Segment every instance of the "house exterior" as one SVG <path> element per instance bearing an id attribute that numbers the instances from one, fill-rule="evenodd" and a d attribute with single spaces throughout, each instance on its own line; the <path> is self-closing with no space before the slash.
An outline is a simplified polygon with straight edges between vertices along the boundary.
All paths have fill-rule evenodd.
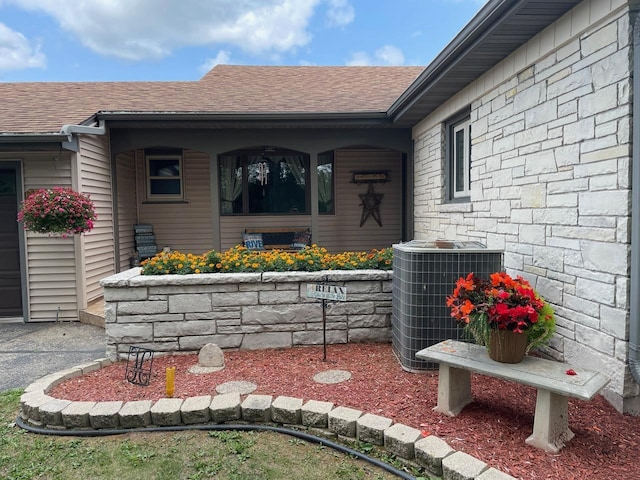
<path id="1" fill-rule="evenodd" d="M 160 245 L 190 252 L 229 247 L 240 242 L 243 229 L 273 225 L 311 227 L 313 241 L 334 250 L 381 247 L 412 238 L 474 240 L 504 251 L 506 270 L 525 277 L 555 306 L 558 332 L 546 353 L 558 359 L 606 372 L 612 379 L 604 395 L 619 410 L 640 414 L 640 257 L 640 192 L 631 187 L 640 182 L 640 122 L 632 122 L 640 100 L 634 93 L 640 62 L 635 44 L 640 42 L 637 0 L 491 0 L 426 69 L 367 67 L 216 67 L 199 82 L 110 84 L 0 84 L 0 173 L 15 178 L 15 201 L 30 189 L 59 183 L 90 193 L 99 208 L 97 229 L 80 237 L 64 239 L 17 231 L 11 248 L 20 252 L 21 288 L 7 287 L 22 293 L 22 316 L 31 320 L 71 319 L 89 302 L 101 296 L 98 279 L 128 267 L 135 223 L 152 223 Z M 372 185 L 383 196 L 380 225 L 371 221 L 359 227 L 362 210 L 359 197 L 367 185 L 353 182 L 353 172 L 384 173 L 390 181 Z M 304 189 L 297 205 L 286 206 L 259 181 L 266 168 L 290 182 L 304 170 Z M 263 192 L 271 207 L 250 198 Z M 327 171 L 332 179 L 330 192 L 325 188 Z"/>
<path id="2" fill-rule="evenodd" d="M 312 240 L 334 251 L 379 248 L 410 238 L 411 218 L 409 213 L 411 129 L 395 127 L 384 111 L 423 69 L 419 67 L 250 67 L 218 66 L 198 82 L 66 83 L 42 83 L 0 84 L 0 166 L 11 189 L 5 216 L 16 264 L 4 267 L 11 280 L 2 285 L 0 315 L 29 321 L 74 320 L 82 308 L 103 295 L 98 280 L 127 268 L 135 245 L 134 224 L 151 223 L 158 246 L 195 254 L 240 244 L 245 229 L 272 227 L 311 229 Z M 28 190 L 56 185 L 67 186 L 90 194 L 99 216 L 92 232 L 71 238 L 52 237 L 20 230 L 14 220 L 19 202 Z M 352 182 L 355 172 L 383 172 L 388 181 L 374 184 L 375 193 L 383 196 L 379 208 L 381 226 L 371 218 L 361 225 L 363 207 L 360 195 L 367 192 L 368 184 Z M 331 88 L 335 83 L 344 89 L 339 95 Z M 267 175 L 259 182 L 258 167 Z"/>

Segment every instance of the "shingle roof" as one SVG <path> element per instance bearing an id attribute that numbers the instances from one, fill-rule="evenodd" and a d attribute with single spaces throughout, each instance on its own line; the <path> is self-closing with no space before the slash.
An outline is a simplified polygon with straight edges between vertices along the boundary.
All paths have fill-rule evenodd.
<path id="1" fill-rule="evenodd" d="M 357 113 L 386 112 L 389 107 L 422 71 L 423 67 L 307 67 L 234 66 L 218 65 L 197 82 L 96 82 L 34 83 L 0 83 L 0 133 L 58 133 L 63 124 L 79 124 L 99 112 L 147 112 L 224 114 L 277 113 Z"/>

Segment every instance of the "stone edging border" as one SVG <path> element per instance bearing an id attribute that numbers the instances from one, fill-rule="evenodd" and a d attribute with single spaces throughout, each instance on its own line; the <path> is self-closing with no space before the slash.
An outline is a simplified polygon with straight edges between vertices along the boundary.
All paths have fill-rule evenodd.
<path id="1" fill-rule="evenodd" d="M 510 476 L 463 452 L 456 451 L 440 438 L 432 435 L 424 437 L 421 431 L 380 416 L 325 402 L 280 396 L 275 399 L 269 395 L 247 395 L 243 401 L 238 393 L 199 396 L 185 399 L 163 398 L 154 403 L 149 400 L 132 401 L 84 402 L 56 399 L 46 394 L 55 386 L 67 380 L 96 371 L 113 362 L 105 358 L 45 376 L 28 386 L 20 399 L 20 416 L 28 425 L 50 429 L 54 435 L 56 430 L 98 430 L 119 429 L 205 424 L 210 422 L 221 424 L 240 420 L 249 423 L 279 424 L 286 426 L 307 428 L 310 433 L 327 438 L 337 438 L 348 442 L 361 441 L 380 446 L 403 461 L 423 467 L 446 480 L 516 480 Z"/>

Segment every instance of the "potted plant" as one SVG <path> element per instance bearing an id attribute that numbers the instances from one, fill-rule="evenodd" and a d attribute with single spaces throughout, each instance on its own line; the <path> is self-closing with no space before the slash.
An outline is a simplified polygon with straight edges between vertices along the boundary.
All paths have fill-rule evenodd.
<path id="1" fill-rule="evenodd" d="M 487 346 L 489 355 L 492 359 L 508 363 L 516 363 L 522 360 L 525 354 L 531 349 L 547 343 L 555 331 L 555 322 L 553 308 L 540 297 L 526 280 L 519 276 L 514 279 L 504 272 L 490 274 L 490 280 L 480 279 L 472 273 L 459 279 L 451 296 L 447 297 L 446 305 L 451 309 L 451 316 L 461 323 L 467 335 L 475 339 L 476 343 Z"/>
<path id="2" fill-rule="evenodd" d="M 54 187 L 50 189 L 40 189 L 30 192 L 22 204 L 16 220 L 24 222 L 24 229 L 39 233 L 54 234 L 61 234 L 65 238 L 70 235 L 83 233 L 91 230 L 97 217 L 93 203 L 90 199 L 89 195 L 74 191 L 70 188 Z"/>

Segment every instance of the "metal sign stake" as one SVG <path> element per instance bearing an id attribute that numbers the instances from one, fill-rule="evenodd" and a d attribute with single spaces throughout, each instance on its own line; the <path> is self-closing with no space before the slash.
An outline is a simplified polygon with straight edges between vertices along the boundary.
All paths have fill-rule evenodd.
<path id="1" fill-rule="evenodd" d="M 322 300 L 322 318 L 323 340 L 323 361 L 327 361 L 327 343 L 326 332 L 327 328 L 326 315 L 326 300 L 337 301 L 347 301 L 347 290 L 345 286 L 333 285 L 328 284 L 326 277 L 321 284 L 307 284 L 306 295 L 309 298 L 314 298 Z"/>
<path id="2" fill-rule="evenodd" d="M 323 333 L 323 361 L 327 361 L 327 351 L 326 330 L 326 299 L 322 299 L 322 311 Z"/>

